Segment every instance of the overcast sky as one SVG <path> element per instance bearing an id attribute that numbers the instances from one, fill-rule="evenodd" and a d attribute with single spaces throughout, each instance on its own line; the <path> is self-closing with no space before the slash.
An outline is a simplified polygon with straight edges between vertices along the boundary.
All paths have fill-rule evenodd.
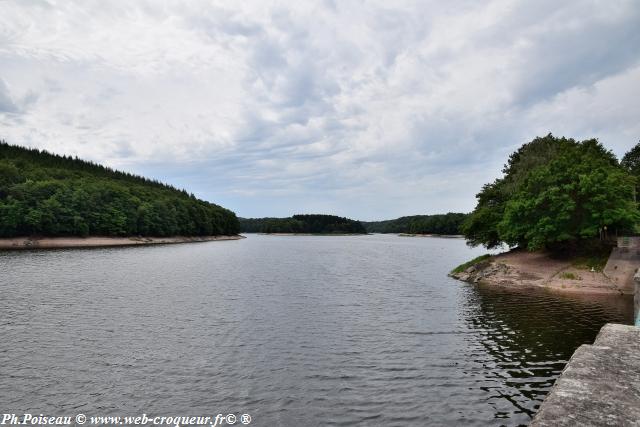
<path id="1" fill-rule="evenodd" d="M 0 137 L 11 143 L 77 156 L 168 182 L 235 211 L 240 217 L 285 216 L 296 213 L 331 213 L 367 220 L 421 214 L 472 210 L 480 185 L 497 177 L 509 153 L 525 142 L 548 133 L 580 139 L 595 137 L 619 156 L 640 140 L 640 4 L 637 0 L 517 1 L 285 1 L 72 1 L 0 0 Z"/>

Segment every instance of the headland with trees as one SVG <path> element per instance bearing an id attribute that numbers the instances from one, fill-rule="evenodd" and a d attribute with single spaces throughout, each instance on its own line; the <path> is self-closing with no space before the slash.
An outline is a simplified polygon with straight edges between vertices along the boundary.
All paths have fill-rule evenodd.
<path id="1" fill-rule="evenodd" d="M 624 293 L 623 282 L 629 278 L 613 277 L 621 271 L 602 274 L 617 237 L 635 235 L 640 221 L 637 199 L 638 179 L 640 172 L 640 144 L 633 148 L 619 162 L 614 154 L 595 139 L 579 141 L 549 134 L 525 144 L 511 154 L 502 171 L 503 176 L 485 185 L 477 195 L 477 205 L 460 227 L 470 246 L 511 248 L 510 252 L 492 257 L 484 257 L 459 267 L 452 272 L 453 276 L 466 281 L 520 285 L 530 285 L 574 291 L 615 292 Z"/>

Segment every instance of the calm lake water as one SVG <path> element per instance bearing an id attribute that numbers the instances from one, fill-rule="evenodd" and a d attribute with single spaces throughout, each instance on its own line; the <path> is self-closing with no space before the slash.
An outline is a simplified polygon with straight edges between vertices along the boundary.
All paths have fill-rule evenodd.
<path id="1" fill-rule="evenodd" d="M 461 239 L 409 238 L 382 235 L 343 237 L 288 237 L 251 235 L 243 241 L 106 249 L 0 252 L 0 413 L 30 413 L 50 415 L 180 415 L 251 414 L 254 426 L 331 426 L 518 425 L 527 423 L 573 352 L 582 343 L 591 343 L 604 322 L 631 322 L 629 301 L 581 301 L 541 294 L 513 293 L 461 283 L 445 276 L 452 267 L 484 252 L 467 248 Z"/>

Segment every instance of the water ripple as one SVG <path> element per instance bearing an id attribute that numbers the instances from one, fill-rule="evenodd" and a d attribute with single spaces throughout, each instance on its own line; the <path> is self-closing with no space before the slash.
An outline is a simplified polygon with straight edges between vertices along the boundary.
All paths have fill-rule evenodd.
<path id="1" fill-rule="evenodd" d="M 577 346 L 591 342 L 604 322 L 630 322 L 629 300 L 568 299 L 546 294 L 516 293 L 458 283 L 445 275 L 452 267 L 479 254 L 457 239 L 412 239 L 389 236 L 334 237 L 301 237 L 251 236 L 243 241 L 115 249 L 0 252 L 0 407 L 4 412 L 57 414 L 81 412 L 98 415 L 250 413 L 256 425 L 297 426 L 526 425 Z"/>

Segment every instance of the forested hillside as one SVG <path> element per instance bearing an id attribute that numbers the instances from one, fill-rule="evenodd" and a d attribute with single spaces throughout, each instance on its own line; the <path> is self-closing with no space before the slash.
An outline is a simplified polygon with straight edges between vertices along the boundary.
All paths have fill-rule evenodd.
<path id="1" fill-rule="evenodd" d="M 461 234 L 460 227 L 463 222 L 467 218 L 467 214 L 459 213 L 446 213 L 448 214 L 425 215 L 420 215 L 401 217 L 396 219 L 371 222 L 362 222 L 367 231 L 371 233 L 399 233 L 422 234 L 430 234 L 453 235 Z"/>
<path id="2" fill-rule="evenodd" d="M 240 226 L 242 232 L 281 233 L 301 233 L 324 234 L 365 234 L 366 230 L 360 222 L 346 218 L 329 215 L 309 214 L 311 215 L 296 215 L 286 218 L 240 218 Z"/>
<path id="3" fill-rule="evenodd" d="M 118 236 L 140 235 L 145 236 L 175 236 L 230 235 L 239 233 L 239 223 L 234 213 L 217 205 L 200 200 L 182 190 L 151 180 L 71 157 L 54 155 L 46 152 L 12 145 L 0 140 L 0 237 L 36 235 L 53 236 L 85 236 L 89 235 Z"/>

